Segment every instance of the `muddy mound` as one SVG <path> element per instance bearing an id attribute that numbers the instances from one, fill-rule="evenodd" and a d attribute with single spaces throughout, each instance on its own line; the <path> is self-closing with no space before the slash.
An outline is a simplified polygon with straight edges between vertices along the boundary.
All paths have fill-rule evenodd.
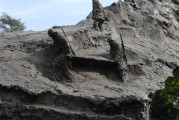
<path id="1" fill-rule="evenodd" d="M 133 2 L 128 1 L 115 3 L 105 8 L 109 21 L 104 22 L 104 31 L 97 31 L 92 27 L 93 22 L 91 13 L 85 20 L 83 20 L 74 26 L 63 26 L 63 30 L 59 27 L 51 28 L 63 37 L 67 36 L 69 44 L 75 55 L 65 57 L 59 52 L 60 46 L 48 35 L 47 31 L 34 32 L 32 31 L 26 32 L 0 33 L 0 120 L 17 120 L 21 119 L 26 120 L 86 120 L 149 120 L 149 109 L 153 94 L 158 90 L 163 89 L 166 78 L 172 75 L 172 71 L 179 65 L 179 25 L 178 21 L 179 13 L 179 8 L 178 1 L 142 0 L 137 0 Z M 121 36 L 124 43 L 125 54 L 127 61 L 127 79 L 122 81 L 115 71 L 116 63 L 110 57 L 110 48 L 106 37 L 109 33 L 121 45 Z M 62 64 L 64 62 L 62 58 L 69 61 L 70 65 Z M 64 70 L 64 66 L 68 67 L 68 71 Z M 64 30 L 66 35 L 64 35 Z"/>

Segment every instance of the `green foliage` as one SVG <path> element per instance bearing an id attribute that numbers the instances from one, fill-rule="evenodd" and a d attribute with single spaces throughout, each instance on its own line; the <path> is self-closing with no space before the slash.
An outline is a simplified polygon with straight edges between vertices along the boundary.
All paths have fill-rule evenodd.
<path id="1" fill-rule="evenodd" d="M 151 106 L 150 115 L 151 113 L 151 118 L 154 118 L 158 120 L 179 120 L 179 68 L 175 70 L 174 71 L 174 77 L 170 77 L 166 80 L 165 85 L 165 89 L 161 91 L 158 91 L 154 97 L 153 102 Z"/>
<path id="2" fill-rule="evenodd" d="M 21 19 L 17 19 L 13 18 L 7 14 L 6 13 L 2 13 L 2 16 L 0 18 L 0 29 L 4 32 L 8 32 L 19 31 L 23 31 L 26 27 L 25 28 L 24 23 L 21 22 Z"/>

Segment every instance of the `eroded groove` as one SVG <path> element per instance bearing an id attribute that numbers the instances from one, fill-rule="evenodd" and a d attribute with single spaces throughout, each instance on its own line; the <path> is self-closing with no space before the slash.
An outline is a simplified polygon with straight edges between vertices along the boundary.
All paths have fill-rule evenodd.
<path id="1" fill-rule="evenodd" d="M 109 116 L 120 115 L 122 114 L 127 116 L 128 117 L 133 117 L 127 113 L 131 112 L 135 114 L 132 115 L 139 115 L 136 111 L 140 112 L 143 107 L 144 107 L 142 103 L 139 101 L 134 100 L 130 99 L 128 102 L 126 101 L 120 103 L 118 100 L 116 102 L 112 102 L 108 99 L 105 100 L 100 102 L 96 102 L 95 100 L 91 100 L 84 98 L 72 96 L 64 95 L 58 95 L 48 92 L 43 93 L 39 94 L 35 94 L 25 91 L 20 88 L 15 86 L 9 87 L 0 86 L 0 100 L 4 105 L 7 104 L 11 104 L 11 105 L 16 107 L 12 109 L 17 109 L 16 106 L 17 104 L 24 106 L 28 106 L 33 106 L 33 108 L 37 107 L 36 110 L 40 106 L 46 106 L 46 109 L 49 106 L 55 107 L 58 111 L 58 109 L 65 109 L 73 111 L 80 111 L 90 113 L 94 115 L 96 114 L 99 115 L 105 115 Z M 26 107 L 27 111 L 30 108 Z"/>

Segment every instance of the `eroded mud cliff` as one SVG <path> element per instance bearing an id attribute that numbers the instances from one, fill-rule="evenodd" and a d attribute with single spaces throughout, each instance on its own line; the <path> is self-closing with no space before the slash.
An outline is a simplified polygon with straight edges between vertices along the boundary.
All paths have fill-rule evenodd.
<path id="1" fill-rule="evenodd" d="M 50 37 L 48 36 L 47 31 L 33 32 L 34 31 L 24 32 L 17 32 L 0 34 L 0 120 L 149 120 L 149 109 L 153 94 L 158 90 L 163 89 L 166 78 L 172 75 L 172 71 L 179 65 L 179 6 L 177 1 L 143 0 L 137 0 L 133 3 L 128 1 L 114 3 L 110 6 L 105 8 L 109 21 L 104 22 L 104 31 L 96 31 L 93 27 L 93 22 L 91 13 L 85 20 L 83 20 L 74 26 L 62 26 L 65 32 L 72 50 L 76 54 L 63 58 L 70 63 L 66 66 L 68 71 L 64 70 L 63 60 L 61 54 L 58 50 L 60 46 Z M 123 82 L 115 71 L 116 62 L 110 59 L 110 46 L 107 41 L 107 36 L 109 33 L 113 36 L 111 37 L 121 44 L 121 36 L 124 43 L 125 53 L 127 60 L 127 78 Z M 61 28 L 55 27 L 52 29 L 62 36 L 65 36 Z"/>

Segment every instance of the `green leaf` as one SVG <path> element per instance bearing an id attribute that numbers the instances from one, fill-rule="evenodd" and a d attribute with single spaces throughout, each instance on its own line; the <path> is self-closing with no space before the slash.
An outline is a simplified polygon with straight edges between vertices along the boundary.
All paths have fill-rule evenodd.
<path id="1" fill-rule="evenodd" d="M 173 107 L 178 110 L 179 110 L 179 104 L 175 105 Z"/>

